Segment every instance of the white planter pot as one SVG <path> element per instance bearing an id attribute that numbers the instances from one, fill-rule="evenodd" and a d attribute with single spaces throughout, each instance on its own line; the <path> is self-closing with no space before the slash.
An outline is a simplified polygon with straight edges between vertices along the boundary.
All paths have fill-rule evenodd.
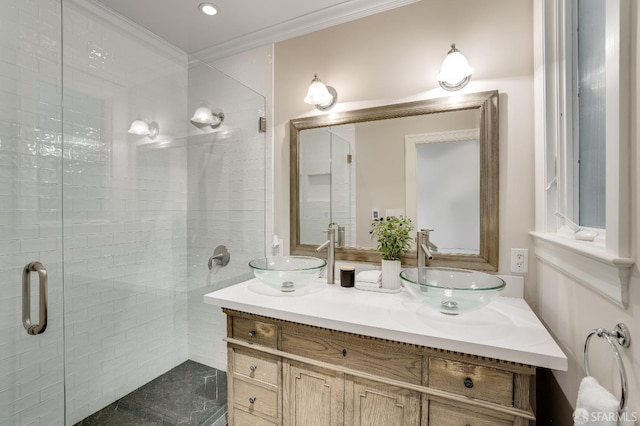
<path id="1" fill-rule="evenodd" d="M 401 262 L 398 260 L 382 260 L 381 270 L 382 272 L 382 288 L 387 289 L 393 290 L 401 288 L 401 281 L 399 275 L 401 271 Z"/>

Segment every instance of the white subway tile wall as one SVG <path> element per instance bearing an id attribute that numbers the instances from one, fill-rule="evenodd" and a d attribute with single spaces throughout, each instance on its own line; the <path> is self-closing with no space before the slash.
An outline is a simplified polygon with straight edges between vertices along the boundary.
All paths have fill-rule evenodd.
<path id="1" fill-rule="evenodd" d="M 62 261 L 61 166 L 61 76 L 60 7 L 57 1 L 2 0 L 0 10 L 0 284 L 0 425 L 62 425 L 64 408 L 63 329 L 62 313 L 63 301 Z M 47 332 L 37 337 L 28 335 L 21 325 L 21 276 L 24 265 L 37 260 L 46 265 L 49 273 L 49 314 Z M 31 318 L 35 324 L 40 320 L 37 311 L 37 279 L 33 273 Z"/>
<path id="2" fill-rule="evenodd" d="M 353 209 L 355 197 L 354 186 L 350 183 L 355 180 L 355 161 L 349 162 L 347 155 L 352 154 L 355 146 L 355 125 L 343 125 L 333 126 L 328 130 L 324 128 L 320 129 L 305 130 L 301 138 L 300 161 L 300 183 L 301 189 L 300 212 L 300 241 L 306 244 L 320 244 L 326 240 L 326 235 L 323 231 L 328 227 L 329 223 L 335 223 L 345 228 L 344 241 L 345 246 L 355 246 L 355 209 Z"/>
<path id="3" fill-rule="evenodd" d="M 260 94 L 264 100 L 263 105 L 257 111 L 258 115 L 266 119 L 266 132 L 261 138 L 261 144 L 264 136 L 264 144 L 265 166 L 260 170 L 265 172 L 265 180 L 264 184 L 265 190 L 265 251 L 262 255 L 272 253 L 272 237 L 274 232 L 273 223 L 273 178 L 272 174 L 273 148 L 272 144 L 273 138 L 272 108 L 273 102 L 273 56 L 274 44 L 268 44 L 229 57 L 216 59 L 211 65 Z M 250 129 L 254 128 L 255 124 L 250 121 L 256 118 L 249 119 Z M 284 248 L 280 247 L 280 255 Z M 253 155 L 257 154 L 257 150 Z"/>
<path id="4" fill-rule="evenodd" d="M 105 10 L 88 3 L 64 2 L 63 52 L 63 189 L 65 320 L 65 344 L 67 424 L 73 424 L 130 392 L 187 359 L 186 228 L 187 189 L 185 147 L 168 145 L 186 135 L 187 124 L 184 120 L 188 80 L 186 55 L 139 29 L 121 22 Z M 138 117 L 158 124 L 160 132 L 156 140 L 128 134 L 129 123 Z"/>
<path id="5" fill-rule="evenodd" d="M 193 112 L 204 100 L 215 112 L 221 111 L 226 115 L 223 124 L 217 129 L 191 127 L 188 145 L 188 184 L 189 190 L 187 231 L 188 235 L 188 275 L 189 297 L 188 311 L 189 359 L 226 371 L 226 347 L 222 340 L 226 333 L 225 318 L 220 309 L 203 303 L 204 294 L 252 277 L 248 264 L 251 259 L 265 255 L 265 136 L 258 131 L 258 118 L 264 110 L 264 98 L 206 65 L 202 64 L 189 68 L 189 111 Z M 210 272 L 207 266 L 208 260 L 217 245 L 226 245 L 232 257 L 227 267 L 215 266 Z"/>
<path id="6" fill-rule="evenodd" d="M 0 170 L 0 424 L 64 424 L 64 381 L 66 372 L 67 425 L 78 421 L 189 358 L 226 370 L 226 358 L 222 338 L 226 330 L 222 312 L 203 303 L 202 294 L 249 278 L 248 260 L 265 254 L 265 137 L 257 131 L 258 116 L 264 114 L 264 98 L 225 76 L 94 3 L 59 0 L 0 0 Z M 41 337 L 28 336 L 21 326 L 21 268 L 31 260 L 41 260 L 49 270 L 49 328 Z M 196 106 L 205 99 L 226 114 L 224 125 L 215 131 L 193 127 L 188 120 Z M 161 132 L 155 140 L 126 133 L 130 123 L 137 117 L 157 123 Z M 209 271 L 206 265 L 216 245 L 225 244 L 233 255 L 229 265 Z"/>

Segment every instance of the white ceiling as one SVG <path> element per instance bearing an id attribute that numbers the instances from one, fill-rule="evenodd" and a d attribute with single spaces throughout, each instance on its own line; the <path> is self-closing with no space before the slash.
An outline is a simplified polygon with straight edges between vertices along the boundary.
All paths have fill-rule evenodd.
<path id="1" fill-rule="evenodd" d="M 417 1 L 418 0 L 211 0 L 219 9 L 218 14 L 212 17 L 201 14 L 198 9 L 198 5 L 205 0 L 97 0 L 103 4 L 169 42 L 187 53 L 194 54 L 198 53 L 211 58 L 224 56 L 273 42 L 279 41 Z"/>

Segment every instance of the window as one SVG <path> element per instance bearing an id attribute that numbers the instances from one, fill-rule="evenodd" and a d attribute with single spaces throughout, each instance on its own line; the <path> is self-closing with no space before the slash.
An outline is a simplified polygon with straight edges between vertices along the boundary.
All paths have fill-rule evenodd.
<path id="1" fill-rule="evenodd" d="M 606 3 L 601 0 L 572 0 L 573 10 L 569 36 L 572 43 L 573 50 L 578 52 L 567 80 L 572 82 L 572 97 L 573 119 L 572 134 L 574 171 L 573 176 L 573 219 L 581 226 L 605 229 L 606 183 L 605 173 L 606 167 L 606 72 L 605 37 L 605 9 Z"/>
<path id="2" fill-rule="evenodd" d="M 630 268 L 635 262 L 630 258 L 629 153 L 629 0 L 544 0 L 536 3 L 535 49 L 536 57 L 536 178 L 538 182 L 536 197 L 536 232 L 532 233 L 536 247 L 537 257 L 622 306 L 626 306 Z M 598 237 L 590 241 L 582 237 L 596 233 Z M 573 223 L 583 227 L 577 233 Z"/>

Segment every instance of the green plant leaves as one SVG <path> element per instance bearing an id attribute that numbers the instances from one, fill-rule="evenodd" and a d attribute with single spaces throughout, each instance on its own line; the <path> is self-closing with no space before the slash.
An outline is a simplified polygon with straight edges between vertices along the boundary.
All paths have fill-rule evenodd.
<path id="1" fill-rule="evenodd" d="M 384 260 L 400 260 L 404 253 L 410 249 L 412 239 L 410 233 L 414 228 L 411 218 L 390 216 L 385 218 L 384 217 L 374 221 L 371 225 L 371 238 L 378 241 L 378 250 L 382 255 Z"/>

